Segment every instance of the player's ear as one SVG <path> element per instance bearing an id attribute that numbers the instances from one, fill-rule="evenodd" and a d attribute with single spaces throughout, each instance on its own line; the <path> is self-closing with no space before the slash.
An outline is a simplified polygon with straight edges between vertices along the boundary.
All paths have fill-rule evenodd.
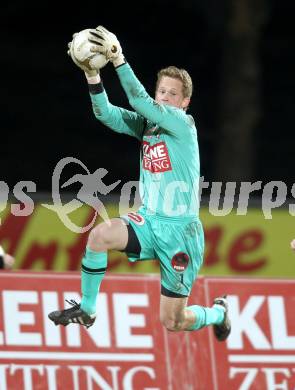
<path id="1" fill-rule="evenodd" d="M 186 97 L 188 98 L 184 98 L 182 102 L 181 106 L 183 109 L 187 109 L 188 107 L 190 102 L 190 98 Z"/>

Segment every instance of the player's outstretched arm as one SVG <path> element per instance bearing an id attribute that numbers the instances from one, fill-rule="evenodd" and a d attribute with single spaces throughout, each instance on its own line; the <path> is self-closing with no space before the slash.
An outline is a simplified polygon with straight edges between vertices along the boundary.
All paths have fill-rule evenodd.
<path id="1" fill-rule="evenodd" d="M 145 126 L 146 122 L 144 118 L 136 112 L 130 111 L 120 107 L 114 105 L 109 102 L 107 95 L 103 87 L 102 82 L 98 84 L 89 84 L 89 88 L 93 111 L 96 118 L 110 128 L 116 132 L 126 134 L 134 137 L 141 141 Z"/>
<path id="2" fill-rule="evenodd" d="M 154 123 L 157 123 L 168 131 L 175 134 L 181 132 L 182 136 L 186 130 L 191 128 L 191 123 L 183 111 L 174 108 L 158 104 L 151 98 L 135 75 L 130 66 L 126 63 L 121 46 L 116 36 L 103 27 L 99 25 L 96 29 L 90 30 L 90 36 L 89 41 L 94 45 L 91 50 L 105 55 L 108 60 L 114 64 L 122 86 L 128 98 L 130 104 L 135 111 L 149 120 Z"/>
<path id="3" fill-rule="evenodd" d="M 87 56 L 83 62 L 79 61 L 76 57 L 73 48 L 73 44 L 71 41 L 68 45 L 68 54 L 71 58 L 77 67 L 81 69 L 85 74 L 88 84 L 93 110 L 95 117 L 108 127 L 117 132 L 127 134 L 135 137 L 141 139 L 145 122 L 144 118 L 136 113 L 130 111 L 123 108 L 112 105 L 109 101 L 101 80 L 99 68 L 93 70 L 93 65 L 91 66 L 88 59 Z M 73 38 L 76 37 L 74 33 Z"/>

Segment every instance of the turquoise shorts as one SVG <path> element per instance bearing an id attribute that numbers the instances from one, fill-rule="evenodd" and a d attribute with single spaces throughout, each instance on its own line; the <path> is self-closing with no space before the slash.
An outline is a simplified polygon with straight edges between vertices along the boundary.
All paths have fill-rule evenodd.
<path id="1" fill-rule="evenodd" d="M 164 289 L 177 295 L 174 296 L 189 296 L 194 282 L 198 274 L 203 261 L 204 249 L 204 234 L 201 221 L 196 217 L 169 218 L 147 214 L 144 209 L 140 209 L 137 213 L 130 213 L 121 217 L 124 220 L 131 225 L 138 239 L 141 246 L 141 250 L 140 254 L 127 253 L 129 260 L 133 262 L 139 260 L 158 259 L 160 263 L 161 284 Z"/>

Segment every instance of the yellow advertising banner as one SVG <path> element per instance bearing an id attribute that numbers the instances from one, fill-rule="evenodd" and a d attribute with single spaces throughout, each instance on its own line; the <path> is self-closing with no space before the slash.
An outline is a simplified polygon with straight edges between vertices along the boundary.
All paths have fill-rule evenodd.
<path id="1" fill-rule="evenodd" d="M 272 209 L 272 218 L 266 220 L 261 210 L 250 208 L 245 216 L 238 216 L 234 210 L 226 216 L 215 216 L 210 213 L 207 208 L 201 208 L 200 217 L 204 226 L 206 241 L 206 247 L 204 264 L 201 270 L 201 275 L 238 275 L 243 276 L 247 275 L 268 277 L 295 277 L 295 253 L 290 248 L 290 242 L 295 236 L 295 218 L 289 214 L 287 209 Z M 17 269 L 48 270 L 64 271 L 69 270 L 79 270 L 81 261 L 89 233 L 89 229 L 82 233 L 75 232 L 65 225 L 58 213 L 38 203 L 30 213 L 15 211 L 10 203 L 1 209 L 0 243 L 7 252 L 15 256 Z M 125 254 L 115 251 L 109 251 L 109 272 L 124 272 L 157 273 L 159 269 L 157 261 L 148 261 L 133 263 L 129 262 Z M 91 224 L 94 220 L 94 209 L 84 204 L 67 216 L 70 222 L 76 226 L 83 227 Z M 114 204 L 110 203 L 105 206 L 109 217 L 118 217 L 118 209 Z"/>

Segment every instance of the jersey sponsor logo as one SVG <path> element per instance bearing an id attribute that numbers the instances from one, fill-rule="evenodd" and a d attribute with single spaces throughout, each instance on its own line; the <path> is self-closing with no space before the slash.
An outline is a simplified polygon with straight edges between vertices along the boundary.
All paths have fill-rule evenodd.
<path id="1" fill-rule="evenodd" d="M 182 252 L 178 252 L 178 253 L 174 255 L 171 261 L 172 266 L 175 271 L 180 272 L 184 272 L 188 266 L 189 262 L 189 257 L 186 253 Z"/>
<path id="2" fill-rule="evenodd" d="M 144 217 L 139 214 L 134 212 L 131 212 L 127 214 L 128 218 L 132 220 L 132 221 L 138 225 L 142 225 L 146 222 L 145 221 Z"/>
<path id="3" fill-rule="evenodd" d="M 142 146 L 143 144 L 143 169 L 150 171 L 152 173 L 156 173 L 168 171 L 172 170 L 172 168 L 166 143 L 162 141 L 151 146 L 149 142 L 143 141 Z"/>

